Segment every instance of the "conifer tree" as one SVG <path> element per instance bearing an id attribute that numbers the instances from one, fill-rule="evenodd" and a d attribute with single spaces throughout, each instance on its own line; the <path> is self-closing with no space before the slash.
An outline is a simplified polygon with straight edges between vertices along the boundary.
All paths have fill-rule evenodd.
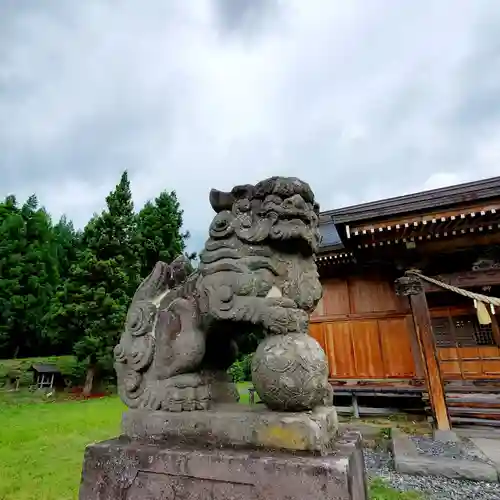
<path id="1" fill-rule="evenodd" d="M 44 355 L 51 349 L 45 341 L 44 332 L 45 328 L 44 317 L 59 281 L 58 266 L 53 229 L 50 217 L 43 208 L 39 208 L 36 196 L 32 195 L 20 209 L 14 197 L 8 197 L 0 208 L 0 346 L 3 357 L 30 355 Z"/>
<path id="2" fill-rule="evenodd" d="M 76 254 L 81 242 L 81 232 L 75 230 L 73 223 L 63 215 L 54 227 L 54 234 L 58 266 L 60 279 L 63 281 L 68 277 L 70 268 L 76 258 Z"/>
<path id="3" fill-rule="evenodd" d="M 145 278 L 151 271 L 158 260 L 169 263 L 185 250 L 185 240 L 189 237 L 189 233 L 182 233 L 183 215 L 175 191 L 171 192 L 164 191 L 153 201 L 148 201 L 138 215 L 138 236 L 140 268 L 141 278 Z"/>
<path id="4" fill-rule="evenodd" d="M 113 358 L 113 350 L 123 329 L 126 313 L 132 294 L 138 283 L 139 278 L 136 242 L 136 222 L 128 177 L 125 171 L 117 187 L 106 198 L 107 207 L 101 214 L 93 217 L 84 229 L 82 236 L 82 247 L 77 253 L 76 261 L 71 268 L 69 278 L 58 294 L 58 299 L 54 304 L 52 317 L 59 323 L 59 327 L 67 329 L 74 341 L 74 350 L 79 360 L 85 362 L 88 368 L 85 392 L 90 392 L 95 376 L 98 372 L 104 376 L 112 374 Z"/>
<path id="5" fill-rule="evenodd" d="M 9 196 L 0 206 L 0 358 L 16 357 L 16 333 L 18 314 L 22 306 L 19 296 L 21 289 L 20 283 L 23 273 L 22 255 L 25 242 L 25 232 L 24 221 L 14 196 Z"/>

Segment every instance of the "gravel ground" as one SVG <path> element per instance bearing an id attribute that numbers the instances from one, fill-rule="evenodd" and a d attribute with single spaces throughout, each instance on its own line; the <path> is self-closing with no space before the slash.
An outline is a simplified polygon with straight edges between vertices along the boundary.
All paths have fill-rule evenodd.
<path id="1" fill-rule="evenodd" d="M 431 437 L 417 436 L 412 436 L 411 439 L 420 453 L 436 457 L 436 456 L 440 456 L 451 459 L 462 459 L 482 462 L 491 463 L 473 443 L 467 439 L 462 439 L 457 442 L 444 442 L 434 441 Z"/>
<path id="2" fill-rule="evenodd" d="M 415 490 L 424 493 L 429 500 L 500 500 L 500 483 L 495 483 L 464 481 L 459 481 L 442 477 L 422 476 L 416 476 L 396 473 L 393 467 L 391 454 L 385 451 L 364 449 L 365 463 L 369 477 L 379 477 L 385 480 L 394 488 L 403 491 L 408 491 Z"/>

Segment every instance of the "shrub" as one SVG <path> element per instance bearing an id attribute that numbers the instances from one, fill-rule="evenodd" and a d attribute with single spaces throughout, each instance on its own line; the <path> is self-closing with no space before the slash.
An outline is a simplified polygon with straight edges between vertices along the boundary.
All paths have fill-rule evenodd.
<path id="1" fill-rule="evenodd" d="M 232 364 L 228 371 L 232 378 L 234 383 L 249 381 L 251 380 L 251 366 L 253 353 L 243 356 Z"/>
<path id="2" fill-rule="evenodd" d="M 83 384 L 85 380 L 87 368 L 86 363 L 78 361 L 76 358 L 73 358 L 71 362 L 66 365 L 64 372 L 61 367 L 59 367 L 61 371 L 68 386 L 78 386 Z"/>

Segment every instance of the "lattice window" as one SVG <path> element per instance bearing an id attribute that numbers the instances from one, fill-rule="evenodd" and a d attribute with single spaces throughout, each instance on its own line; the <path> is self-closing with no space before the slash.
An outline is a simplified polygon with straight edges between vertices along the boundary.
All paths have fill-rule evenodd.
<path id="1" fill-rule="evenodd" d="M 452 332 L 452 327 L 451 322 L 449 317 L 442 318 L 436 318 L 432 319 L 432 325 L 433 331 L 436 341 L 437 347 L 454 347 L 455 343 L 454 336 Z"/>
<path id="2" fill-rule="evenodd" d="M 451 318 L 452 323 L 455 333 L 455 337 L 456 343 L 458 347 L 475 347 L 477 344 L 475 337 L 475 333 L 477 329 L 477 319 L 473 316 L 462 316 L 458 317 Z"/>
<path id="3" fill-rule="evenodd" d="M 476 330 L 475 335 L 477 345 L 492 346 L 496 345 L 493 332 L 491 325 L 478 325 L 478 329 Z"/>
<path id="4" fill-rule="evenodd" d="M 468 315 L 466 316 L 435 318 L 432 321 L 433 332 L 436 340 L 437 347 L 470 347 L 495 345 L 494 337 L 491 325 L 479 325 L 476 315 Z"/>

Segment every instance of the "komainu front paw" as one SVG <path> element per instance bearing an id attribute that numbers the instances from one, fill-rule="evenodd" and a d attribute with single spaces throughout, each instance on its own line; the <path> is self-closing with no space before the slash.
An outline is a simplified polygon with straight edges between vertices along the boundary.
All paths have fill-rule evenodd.
<path id="1" fill-rule="evenodd" d="M 211 398 L 209 386 L 203 382 L 199 374 L 183 374 L 168 379 L 157 381 L 153 386 L 149 386 L 146 394 L 143 400 L 143 408 L 175 412 L 202 410 L 206 410 L 210 407 Z"/>
<path id="2" fill-rule="evenodd" d="M 165 411 L 179 412 L 182 411 L 207 410 L 210 405 L 210 399 L 209 388 L 206 384 L 202 386 L 194 387 L 186 387 L 182 388 L 172 387 L 167 390 L 166 397 L 162 404 L 161 409 Z"/>

